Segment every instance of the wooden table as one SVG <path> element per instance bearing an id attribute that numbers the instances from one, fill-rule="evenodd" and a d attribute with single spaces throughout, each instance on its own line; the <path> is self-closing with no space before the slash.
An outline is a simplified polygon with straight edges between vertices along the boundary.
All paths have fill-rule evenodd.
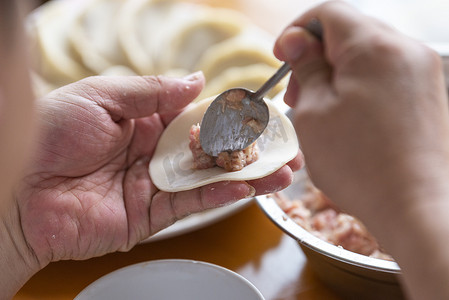
<path id="1" fill-rule="evenodd" d="M 309 266 L 305 257 L 298 245 L 293 239 L 286 235 L 264 215 L 256 203 L 252 203 L 242 210 L 223 220 L 198 230 L 172 238 L 138 245 L 127 253 L 115 253 L 85 261 L 64 261 L 52 263 L 35 275 L 19 292 L 13 300 L 46 299 L 55 299 L 64 300 L 72 299 L 89 284 L 102 276 L 119 268 L 140 262 L 158 259 L 171 259 L 175 258 L 199 260 L 216 264 L 235 271 L 251 281 L 262 293 L 267 300 L 320 299 L 334 300 L 341 299 L 317 278 L 314 272 Z"/>
<path id="2" fill-rule="evenodd" d="M 44 299 L 72 299 L 89 284 L 102 276 L 119 268 L 148 260 L 181 258 L 198 260 L 213 263 L 235 271 L 247 278 L 260 290 L 267 300 L 276 299 L 328 299 L 340 299 L 318 279 L 308 265 L 304 255 L 295 241 L 286 235 L 271 222 L 258 207 L 256 203 L 252 203 L 244 209 L 225 219 L 207 227 L 189 233 L 163 240 L 138 245 L 127 253 L 115 253 L 85 261 L 64 261 L 52 263 L 38 273 L 19 291 L 13 300 Z M 208 0 L 189 0 L 194 2 L 207 3 L 218 6 L 223 5 L 241 10 L 260 26 L 276 36 L 289 22 L 315 0 L 296 1 L 290 0 L 232 0 L 228 1 Z"/>

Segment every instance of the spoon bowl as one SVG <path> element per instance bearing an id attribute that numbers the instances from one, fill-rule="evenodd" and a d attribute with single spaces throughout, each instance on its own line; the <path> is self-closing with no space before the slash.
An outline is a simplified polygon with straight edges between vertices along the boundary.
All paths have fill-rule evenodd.
<path id="1" fill-rule="evenodd" d="M 216 156 L 221 152 L 239 150 L 246 148 L 260 136 L 268 124 L 269 118 L 269 112 L 268 107 L 263 98 L 257 99 L 254 98 L 254 92 L 243 88 L 234 88 L 226 91 L 218 96 L 209 106 L 201 123 L 200 140 L 203 150 L 210 155 Z"/>
<path id="2" fill-rule="evenodd" d="M 203 149 L 209 155 L 216 156 L 220 153 L 226 151 L 230 152 L 245 149 L 257 139 L 264 132 L 269 120 L 269 111 L 263 96 L 289 72 L 290 68 L 288 64 L 284 64 L 256 93 L 244 88 L 235 88 L 227 90 L 218 96 L 210 105 L 206 111 L 202 120 L 200 134 L 200 142 Z"/>

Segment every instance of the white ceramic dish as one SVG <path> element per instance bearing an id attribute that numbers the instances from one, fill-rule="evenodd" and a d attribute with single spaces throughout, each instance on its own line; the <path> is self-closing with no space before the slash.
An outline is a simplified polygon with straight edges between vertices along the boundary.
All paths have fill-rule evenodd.
<path id="1" fill-rule="evenodd" d="M 236 213 L 244 208 L 253 202 L 254 198 L 249 199 L 245 199 L 224 207 L 213 209 L 192 215 L 178 221 L 174 224 L 157 233 L 149 238 L 143 241 L 143 243 L 157 241 L 181 235 L 207 226 L 217 222 Z"/>
<path id="2" fill-rule="evenodd" d="M 100 300 L 130 299 L 137 300 L 172 300 L 176 299 L 191 300 L 227 300 L 231 299 L 264 300 L 262 294 L 247 280 L 239 274 L 219 266 L 208 263 L 190 260 L 158 260 L 141 263 L 122 268 L 106 275 L 97 280 L 84 289 L 74 300 L 89 300 L 93 299 Z"/>

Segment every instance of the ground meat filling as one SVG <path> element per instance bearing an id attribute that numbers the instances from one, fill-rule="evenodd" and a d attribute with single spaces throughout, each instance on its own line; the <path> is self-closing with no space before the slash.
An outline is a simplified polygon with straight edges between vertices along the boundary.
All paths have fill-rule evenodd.
<path id="1" fill-rule="evenodd" d="M 280 193 L 276 193 L 275 197 L 278 204 L 292 220 L 316 236 L 328 242 L 341 247 L 350 251 L 369 256 L 389 260 L 393 260 L 391 256 L 384 252 L 375 238 L 371 235 L 363 224 L 356 218 L 340 211 L 324 194 L 312 185 L 308 185 L 306 193 L 300 198 L 291 200 Z"/>
<path id="2" fill-rule="evenodd" d="M 189 141 L 190 139 L 189 147 L 193 156 L 193 169 L 204 169 L 211 168 L 215 166 L 218 166 L 230 172 L 242 170 L 246 166 L 254 162 L 258 159 L 258 148 L 256 143 L 253 143 L 245 149 L 236 151 L 219 153 L 217 157 L 211 156 L 204 152 L 200 144 L 199 136 L 200 134 L 200 125 L 192 125 L 190 130 Z"/>
<path id="3" fill-rule="evenodd" d="M 190 130 L 189 141 L 190 139 L 189 147 L 192 153 L 193 157 L 193 169 L 205 169 L 214 167 L 216 165 L 215 160 L 216 158 L 205 153 L 201 146 L 199 138 L 200 134 L 200 125 L 193 125 Z"/>

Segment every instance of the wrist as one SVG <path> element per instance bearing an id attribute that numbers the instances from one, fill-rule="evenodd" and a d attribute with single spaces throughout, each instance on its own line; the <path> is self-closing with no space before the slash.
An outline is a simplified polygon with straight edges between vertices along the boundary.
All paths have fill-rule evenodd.
<path id="1" fill-rule="evenodd" d="M 400 266 L 403 274 L 403 279 L 406 290 L 411 291 L 411 299 L 448 299 L 449 295 L 449 286 L 441 283 L 449 277 L 449 259 L 448 255 L 449 247 L 449 241 L 447 238 L 449 235 L 449 190 L 443 193 L 435 192 L 422 199 L 421 204 L 410 208 L 396 221 L 397 228 L 390 228 L 390 232 L 395 232 L 386 241 L 388 244 L 388 249 Z M 429 278 L 424 281 L 423 278 Z"/>
<path id="2" fill-rule="evenodd" d="M 6 201 L 3 201 L 0 211 L 0 260 L 0 289 L 0 299 L 11 299 L 17 292 L 29 279 L 34 274 L 41 269 L 37 260 L 28 246 L 21 229 L 18 209 L 14 204 L 7 208 Z"/>
<path id="3" fill-rule="evenodd" d="M 427 175 L 413 185 L 401 186 L 396 194 L 384 201 L 385 207 L 381 208 L 378 218 L 371 218 L 367 225 L 385 249 L 391 254 L 401 267 L 403 282 L 412 299 L 446 299 L 449 295 L 449 288 L 438 280 L 423 280 L 423 278 L 449 278 L 449 258 L 447 254 L 449 250 L 449 240 L 445 237 L 449 236 L 449 177 L 449 166 L 443 165 L 438 172 L 430 170 L 422 170 Z"/>

